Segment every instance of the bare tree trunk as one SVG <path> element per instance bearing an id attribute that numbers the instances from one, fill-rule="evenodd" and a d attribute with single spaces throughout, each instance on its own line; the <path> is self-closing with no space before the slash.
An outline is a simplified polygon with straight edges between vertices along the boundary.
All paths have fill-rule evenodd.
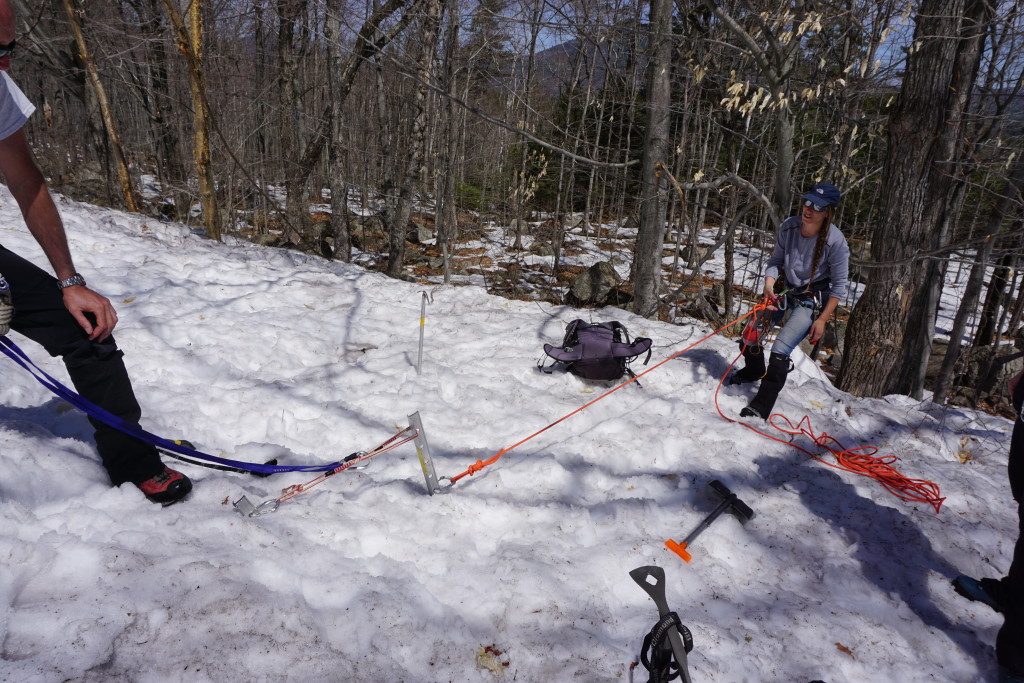
<path id="1" fill-rule="evenodd" d="M 164 26 L 160 18 L 160 0 L 147 0 L 144 10 L 139 7 L 140 27 L 144 35 L 148 37 L 146 49 L 149 56 L 149 80 L 153 93 L 145 95 L 150 102 L 149 108 L 151 120 L 161 156 L 159 165 L 166 170 L 160 181 L 173 188 L 174 204 L 174 220 L 186 220 L 192 197 L 187 190 L 187 168 L 179 149 L 179 137 L 175 122 L 176 106 L 170 88 L 168 44 L 164 39 Z"/>
<path id="2" fill-rule="evenodd" d="M 982 246 L 976 253 L 966 287 L 954 320 L 946 353 L 934 386 L 933 399 L 936 403 L 944 403 L 954 365 L 960 354 L 962 347 L 962 339 L 970 316 L 977 312 L 977 307 L 984 278 L 995 244 L 995 237 L 1001 229 L 1004 219 L 1014 205 L 1021 202 L 1021 188 L 1024 183 L 1024 162 L 1018 157 L 999 202 L 992 209 L 988 219 Z"/>
<path id="3" fill-rule="evenodd" d="M 441 253 L 443 262 L 443 282 L 449 285 L 451 274 L 451 244 L 457 236 L 458 227 L 455 201 L 456 175 L 455 164 L 458 150 L 457 103 L 450 96 L 441 108 L 443 120 L 441 127 L 444 137 L 445 156 L 440 166 L 443 176 L 439 191 L 440 206 L 436 216 L 437 234 L 437 245 Z M 445 44 L 446 52 L 444 66 L 445 91 L 451 95 L 456 86 L 456 71 L 454 61 L 458 46 L 459 28 L 457 3 L 448 2 Z"/>
<path id="4" fill-rule="evenodd" d="M 421 174 L 426 126 L 426 107 L 427 85 L 432 76 L 434 50 L 438 34 L 441 0 L 425 0 L 420 38 L 421 52 L 417 69 L 418 84 L 414 98 L 413 122 L 410 142 L 411 146 L 404 176 L 401 185 L 396 209 L 390 216 L 389 240 L 390 244 L 387 266 L 387 275 L 397 278 L 401 276 L 404 260 L 406 234 L 412 208 L 415 182 Z"/>
<path id="5" fill-rule="evenodd" d="M 319 119 L 321 123 L 308 140 L 301 158 L 296 162 L 294 175 L 288 174 L 291 181 L 288 197 L 302 195 L 312 171 L 330 138 L 334 120 L 332 113 L 336 108 L 341 111 L 352 89 L 354 81 L 360 67 L 380 51 L 399 33 L 406 27 L 413 17 L 413 11 L 422 0 L 389 0 L 376 9 L 366 21 L 357 34 L 356 42 L 342 70 L 333 76 L 335 83 L 331 101 L 326 106 Z M 412 3 L 399 19 L 382 32 L 379 27 L 410 2 Z"/>
<path id="6" fill-rule="evenodd" d="M 121 142 L 105 90 L 86 43 L 79 19 L 85 11 L 77 5 L 78 0 L 63 0 L 63 4 L 80 58 L 96 97 L 100 110 L 112 156 L 114 160 L 122 195 L 127 209 L 132 212 L 138 212 L 138 203 Z"/>
<path id="7" fill-rule="evenodd" d="M 1011 274 L 1010 267 L 1015 257 L 1010 253 L 1005 253 L 994 267 L 980 315 L 979 327 L 974 340 L 974 346 L 979 347 L 993 344 L 997 336 L 999 311 L 1005 298 L 1007 285 Z"/>
<path id="8" fill-rule="evenodd" d="M 305 193 L 306 181 L 316 159 L 309 160 L 309 169 L 299 169 L 294 161 L 302 155 L 294 123 L 298 119 L 299 87 L 297 83 L 298 65 L 295 44 L 295 24 L 306 8 L 306 0 L 277 0 L 278 28 L 277 48 L 279 73 L 278 88 L 278 131 L 280 142 L 282 168 L 286 190 L 286 214 L 288 218 L 284 238 L 295 244 L 301 243 L 305 237 L 310 219 Z"/>
<path id="9" fill-rule="evenodd" d="M 669 151 L 669 107 L 671 100 L 671 65 L 672 57 L 671 26 L 672 0 L 650 0 L 650 58 L 647 77 L 647 124 L 641 173 L 640 224 L 634 253 L 633 274 L 634 293 L 633 312 L 647 317 L 656 311 L 661 283 L 661 257 L 666 209 L 663 193 L 664 181 L 657 172 L 657 164 L 666 162 Z"/>
<path id="10" fill-rule="evenodd" d="M 206 86 L 203 68 L 203 41 L 202 0 L 191 0 L 188 9 L 188 26 L 173 0 L 163 0 L 178 37 L 179 49 L 186 55 L 194 114 L 194 162 L 198 178 L 203 225 L 207 237 L 219 241 L 221 237 L 220 215 L 216 198 L 216 188 L 211 161 L 209 128 L 210 124 L 210 114 L 206 94 Z"/>
<path id="11" fill-rule="evenodd" d="M 995 8 L 985 0 L 924 0 L 918 10 L 914 49 L 910 55 L 900 97 L 888 127 L 889 150 L 881 186 L 887 189 L 880 218 L 872 238 L 872 258 L 887 265 L 875 271 L 852 313 L 847 331 L 844 363 L 839 380 L 839 388 L 861 395 L 878 396 L 902 392 L 919 399 L 923 393 L 924 373 L 931 349 L 938 293 L 944 271 L 938 259 L 915 260 L 916 252 L 938 250 L 947 244 L 949 227 L 963 181 L 957 167 L 964 141 L 964 124 L 988 25 Z"/>
<path id="12" fill-rule="evenodd" d="M 343 137 L 343 109 L 344 99 L 338 89 L 338 82 L 333 78 L 329 78 L 329 95 L 331 102 L 331 130 L 328 144 L 329 184 L 331 192 L 331 222 L 335 240 L 333 257 L 350 263 L 352 246 L 348 215 L 348 180 L 344 178 L 344 166 L 342 157 Z M 342 4 L 341 0 L 328 0 L 327 5 L 326 39 L 328 60 L 331 73 L 342 73 L 344 66 L 341 49 L 341 20 Z"/>

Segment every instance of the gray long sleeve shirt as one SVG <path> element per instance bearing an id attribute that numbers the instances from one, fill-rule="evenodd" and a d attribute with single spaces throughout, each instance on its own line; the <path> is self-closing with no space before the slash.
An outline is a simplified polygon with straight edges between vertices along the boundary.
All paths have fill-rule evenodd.
<path id="1" fill-rule="evenodd" d="M 797 288 L 829 277 L 830 281 L 829 296 L 841 300 L 847 291 L 849 279 L 849 248 L 843 233 L 834 225 L 830 226 L 825 246 L 814 276 L 810 272 L 818 236 L 806 237 L 801 236 L 801 218 L 796 215 L 785 220 L 780 226 L 775 247 L 768 261 L 765 276 L 779 279 L 780 272 L 784 272 L 786 281 L 791 288 Z"/>

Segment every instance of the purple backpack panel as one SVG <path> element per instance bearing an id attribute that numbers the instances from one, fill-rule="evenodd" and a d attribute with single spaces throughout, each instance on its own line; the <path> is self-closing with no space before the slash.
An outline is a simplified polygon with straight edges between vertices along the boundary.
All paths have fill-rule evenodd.
<path id="1" fill-rule="evenodd" d="M 584 379 L 597 380 L 616 380 L 627 374 L 634 376 L 627 364 L 646 351 L 648 355 L 643 364 L 649 361 L 652 339 L 638 338 L 631 342 L 625 326 L 616 321 L 592 324 L 578 319 L 569 323 L 561 347 L 545 344 L 543 348 L 546 354 L 556 361 L 566 364 L 568 371 Z"/>

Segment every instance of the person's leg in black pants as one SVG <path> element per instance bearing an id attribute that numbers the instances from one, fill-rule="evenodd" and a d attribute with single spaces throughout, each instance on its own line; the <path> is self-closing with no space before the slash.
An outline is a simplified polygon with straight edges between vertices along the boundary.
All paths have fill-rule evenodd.
<path id="1" fill-rule="evenodd" d="M 54 277 L 0 245 L 0 270 L 9 284 L 15 313 L 11 323 L 12 329 L 43 346 L 53 356 L 62 356 L 75 390 L 84 398 L 129 422 L 138 423 L 141 413 L 119 350 L 112 336 L 102 341 L 90 341 L 84 330 L 64 307 L 62 295 Z M 140 483 L 160 473 L 164 467 L 154 447 L 90 418 L 95 431 L 97 449 L 113 485 L 127 482 Z"/>
<path id="2" fill-rule="evenodd" d="M 1008 467 L 1011 491 L 1016 502 L 1019 520 L 1019 530 L 1010 569 L 1001 582 L 1004 603 L 1003 607 L 1004 623 L 997 635 L 996 646 L 997 659 L 1001 667 L 1013 675 L 1024 679 L 1024 422 L 1018 418 L 1013 432 Z"/>

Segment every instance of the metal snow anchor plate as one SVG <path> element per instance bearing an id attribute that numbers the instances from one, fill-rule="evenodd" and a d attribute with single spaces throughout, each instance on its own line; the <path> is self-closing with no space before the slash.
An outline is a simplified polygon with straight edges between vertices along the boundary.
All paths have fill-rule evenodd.
<path id="1" fill-rule="evenodd" d="M 266 501 L 255 507 L 244 494 L 241 498 L 233 503 L 234 509 L 247 517 L 255 517 L 273 512 L 277 510 L 279 503 L 276 499 Z"/>

